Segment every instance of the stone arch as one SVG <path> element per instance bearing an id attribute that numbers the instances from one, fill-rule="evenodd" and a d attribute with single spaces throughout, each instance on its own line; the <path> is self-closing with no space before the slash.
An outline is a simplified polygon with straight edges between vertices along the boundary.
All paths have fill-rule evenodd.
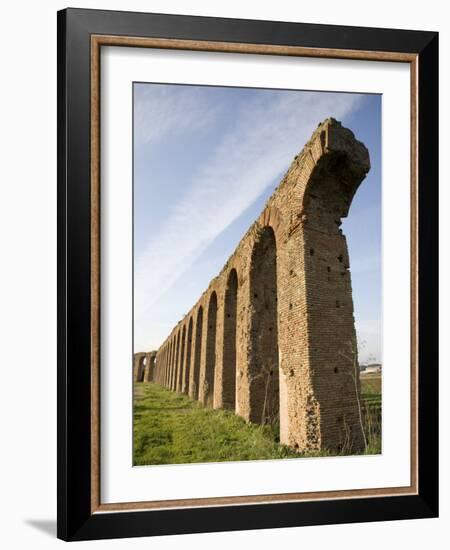
<path id="1" fill-rule="evenodd" d="M 158 354 L 156 359 L 155 378 L 155 382 L 159 384 L 161 384 L 161 375 L 164 365 L 164 358 L 165 354 L 164 345 L 161 350 L 161 355 L 158 350 Z"/>
<path id="2" fill-rule="evenodd" d="M 168 351 L 166 368 L 165 377 L 165 387 L 168 387 L 169 382 L 169 378 L 171 359 L 171 353 L 172 349 L 171 342 L 169 339 L 168 347 Z"/>
<path id="3" fill-rule="evenodd" d="M 170 370 L 169 383 L 169 389 L 173 390 L 173 380 L 175 368 L 175 364 L 176 346 L 176 338 L 175 334 L 172 338 L 172 353 Z"/>
<path id="4" fill-rule="evenodd" d="M 171 388 L 171 380 L 173 369 L 174 344 L 173 337 L 171 337 L 170 344 L 170 358 L 168 367 L 167 386 L 170 390 Z"/>
<path id="5" fill-rule="evenodd" d="M 193 320 L 192 315 L 189 320 L 187 333 L 185 362 L 185 366 L 183 375 L 182 392 L 187 394 L 189 391 L 190 371 L 191 365 L 192 343 L 193 329 Z"/>
<path id="6" fill-rule="evenodd" d="M 193 365 L 190 388 L 190 396 L 195 399 L 199 399 L 199 390 L 200 372 L 202 349 L 203 318 L 203 308 L 201 305 L 198 309 L 197 314 L 195 329 L 195 335 Z"/>
<path id="7" fill-rule="evenodd" d="M 168 381 L 168 375 L 170 363 L 170 350 L 171 352 L 170 340 L 169 340 L 166 347 L 166 358 L 164 372 L 163 384 L 166 388 L 167 387 Z"/>
<path id="8" fill-rule="evenodd" d="M 177 391 L 177 383 L 179 375 L 179 363 L 181 348 L 181 331 L 178 331 L 177 336 L 176 350 L 175 367 L 173 386 L 174 391 Z"/>
<path id="9" fill-rule="evenodd" d="M 217 294 L 214 290 L 210 295 L 207 315 L 206 332 L 206 340 L 204 354 L 204 363 L 202 366 L 203 372 L 201 392 L 201 400 L 204 405 L 208 407 L 213 407 L 216 358 L 216 343 L 217 321 Z"/>
<path id="10" fill-rule="evenodd" d="M 280 441 L 302 451 L 324 448 L 341 448 L 351 431 L 355 450 L 362 445 L 358 409 L 358 391 L 352 379 L 356 353 L 350 353 L 351 357 L 344 358 L 345 346 L 356 347 L 350 272 L 346 240 L 340 229 L 341 218 L 347 215 L 354 194 L 371 165 L 366 147 L 356 140 L 352 132 L 333 119 L 326 119 L 316 130 L 302 151 L 297 155 L 258 219 L 246 232 L 232 256 L 197 304 L 197 316 L 192 318 L 192 346 L 189 375 L 189 395 L 203 401 L 207 350 L 213 342 L 208 330 L 212 291 L 216 290 L 216 330 L 214 362 L 215 378 L 214 406 L 224 406 L 222 397 L 223 387 L 225 333 L 225 292 L 231 268 L 239 264 L 238 285 L 237 392 L 236 413 L 253 422 L 276 421 L 277 409 L 280 419 Z M 167 386 L 173 389 L 174 370 L 180 367 L 176 355 L 180 323 L 168 337 Z M 183 368 L 188 369 L 186 348 Z"/>
<path id="11" fill-rule="evenodd" d="M 170 343 L 171 342 L 167 342 L 166 346 L 165 355 L 164 367 L 163 371 L 162 384 L 165 388 L 167 384 L 167 374 L 169 361 Z"/>
<path id="12" fill-rule="evenodd" d="M 167 345 L 164 345 L 163 355 L 161 368 L 159 369 L 159 373 L 158 377 L 159 379 L 159 383 L 164 386 L 164 373 L 166 369 L 167 359 Z"/>
<path id="13" fill-rule="evenodd" d="M 134 380 L 137 382 L 143 382 L 144 380 L 145 364 L 145 360 L 146 356 L 145 353 L 137 353 L 134 357 Z"/>
<path id="14" fill-rule="evenodd" d="M 166 385 L 167 378 L 166 380 L 167 372 L 167 367 L 169 363 L 169 344 L 167 343 L 165 347 L 164 354 L 164 365 L 162 373 L 162 382 L 161 382 L 163 386 L 167 386 Z"/>
<path id="15" fill-rule="evenodd" d="M 184 368 L 185 353 L 186 337 L 186 327 L 187 326 L 183 325 L 181 333 L 180 355 L 179 366 L 179 372 L 177 380 L 177 391 L 180 392 L 182 391 L 183 380 Z"/>
<path id="16" fill-rule="evenodd" d="M 147 359 L 145 355 L 142 355 L 140 359 L 139 373 L 138 376 L 138 382 L 143 382 L 144 380 L 146 365 Z"/>
<path id="17" fill-rule="evenodd" d="M 251 315 L 249 368 L 249 395 L 250 413 L 249 420 L 253 422 L 277 424 L 279 420 L 279 412 L 280 408 L 279 397 L 278 319 L 277 292 L 277 250 L 274 229 L 268 225 L 259 229 L 251 255 L 250 276 L 250 293 Z"/>
<path id="18" fill-rule="evenodd" d="M 308 227 L 316 227 L 330 234 L 339 233 L 340 219 L 347 216 L 354 196 L 360 184 L 370 169 L 370 161 L 368 152 L 364 145 L 356 140 L 351 130 L 342 127 L 340 123 L 333 119 L 328 119 L 315 133 L 311 150 L 314 162 L 300 196 L 301 200 L 302 221 L 307 223 Z"/>
<path id="19" fill-rule="evenodd" d="M 172 384 L 172 388 L 175 392 L 177 389 L 177 382 L 179 370 L 179 366 L 180 344 L 180 331 L 178 331 L 176 336 L 175 353 L 174 372 Z"/>
<path id="20" fill-rule="evenodd" d="M 155 369 L 157 368 L 156 359 L 157 354 L 156 351 L 152 351 L 146 354 L 144 374 L 143 381 L 150 382 L 154 380 L 155 374 Z"/>
<path id="21" fill-rule="evenodd" d="M 238 278 L 236 269 L 232 268 L 229 273 L 225 289 L 224 300 L 223 342 L 223 353 L 222 392 L 222 406 L 228 409 L 235 410 L 236 402 L 236 376 L 237 370 L 236 366 L 237 356 L 237 347 L 236 343 L 237 337 L 237 306 Z"/>
<path id="22" fill-rule="evenodd" d="M 283 220 L 282 216 L 279 211 L 277 207 L 273 206 L 267 206 L 262 213 L 259 218 L 259 225 L 262 227 L 272 227 L 276 240 L 280 239 L 283 229 Z"/>
<path id="23" fill-rule="evenodd" d="M 169 374 L 170 370 L 171 354 L 171 342 L 169 339 L 168 346 L 167 357 L 165 373 L 165 387 L 168 387 Z"/>

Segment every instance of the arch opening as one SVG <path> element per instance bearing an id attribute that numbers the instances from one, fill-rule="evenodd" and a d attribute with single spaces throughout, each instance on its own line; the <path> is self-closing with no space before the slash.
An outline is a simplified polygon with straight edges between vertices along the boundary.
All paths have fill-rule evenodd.
<path id="1" fill-rule="evenodd" d="M 143 382 L 144 380 L 145 371 L 146 361 L 146 357 L 144 356 L 142 357 L 140 357 L 139 362 L 138 374 L 137 378 L 137 382 Z"/>
<path id="2" fill-rule="evenodd" d="M 177 390 L 177 383 L 179 368 L 180 343 L 180 332 L 178 332 L 176 338 L 176 346 L 175 355 L 174 370 L 172 384 L 172 390 L 175 391 Z"/>
<path id="3" fill-rule="evenodd" d="M 165 387 L 169 387 L 169 377 L 171 361 L 172 349 L 171 341 L 170 340 L 168 346 L 168 350 L 167 361 L 165 371 L 165 378 L 164 383 Z"/>
<path id="4" fill-rule="evenodd" d="M 217 310 L 217 296 L 215 291 L 213 291 L 210 298 L 208 309 L 206 332 L 205 366 L 205 374 L 203 384 L 203 402 L 205 406 L 209 407 L 213 407 L 215 369 L 216 357 L 216 332 Z"/>
<path id="5" fill-rule="evenodd" d="M 172 355 L 170 373 L 169 385 L 169 389 L 173 390 L 173 382 L 175 367 L 176 346 L 176 336 L 173 337 L 172 348 Z"/>
<path id="6" fill-rule="evenodd" d="M 249 385 L 250 421 L 258 423 L 279 426 L 280 412 L 279 367 L 278 338 L 277 285 L 277 256 L 275 235 L 272 227 L 266 226 L 260 232 L 259 237 L 255 243 L 252 254 L 250 274 L 250 295 L 252 316 L 250 338 Z"/>
<path id="7" fill-rule="evenodd" d="M 179 365 L 179 375 L 177 381 L 177 391 L 181 392 L 182 390 L 183 379 L 184 371 L 184 360 L 185 354 L 186 332 L 186 328 L 187 327 L 183 326 L 181 342 L 180 358 Z"/>
<path id="8" fill-rule="evenodd" d="M 370 168 L 370 163 L 368 159 L 361 164 L 355 164 L 345 151 L 334 151 L 323 155 L 318 162 L 311 176 L 303 198 L 304 215 L 308 218 L 308 225 L 330 234 L 339 234 L 342 218 L 347 217 L 353 198 L 361 182 Z"/>
<path id="9" fill-rule="evenodd" d="M 200 306 L 197 314 L 195 336 L 195 345 L 194 362 L 194 366 L 192 376 L 192 388 L 190 389 L 191 395 L 194 399 L 198 399 L 199 393 L 199 384 L 200 370 L 202 341 L 203 319 L 203 308 Z"/>
<path id="10" fill-rule="evenodd" d="M 167 361 L 166 372 L 165 386 L 168 387 L 169 387 L 170 374 L 171 365 L 172 353 L 172 343 L 170 340 L 169 344 L 168 359 Z"/>
<path id="11" fill-rule="evenodd" d="M 188 326 L 187 338 L 186 349 L 186 359 L 184 377 L 182 391 L 187 394 L 189 391 L 190 369 L 191 361 L 192 342 L 193 321 L 191 316 Z"/>
<path id="12" fill-rule="evenodd" d="M 236 269 L 232 269 L 229 275 L 225 291 L 224 308 L 224 327 L 223 350 L 222 400 L 222 407 L 229 409 L 234 410 L 236 405 L 236 358 L 237 318 L 237 301 L 238 281 Z"/>

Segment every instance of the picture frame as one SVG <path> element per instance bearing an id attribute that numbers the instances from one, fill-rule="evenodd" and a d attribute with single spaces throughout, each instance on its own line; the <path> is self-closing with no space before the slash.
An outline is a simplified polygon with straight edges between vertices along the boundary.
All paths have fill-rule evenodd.
<path id="1" fill-rule="evenodd" d="M 438 34 L 434 32 L 335 26 L 327 25 L 75 9 L 58 11 L 58 537 L 64 540 L 80 540 L 253 529 L 436 517 L 438 513 L 438 237 Z M 395 62 L 409 65 L 411 73 L 411 267 L 411 483 L 409 487 L 397 487 L 309 493 L 268 494 L 173 501 L 122 502 L 112 506 L 101 502 L 100 379 L 100 311 L 101 307 L 100 222 L 101 211 L 100 158 L 100 50 L 106 46 L 267 55 L 282 60 L 284 56 Z"/>

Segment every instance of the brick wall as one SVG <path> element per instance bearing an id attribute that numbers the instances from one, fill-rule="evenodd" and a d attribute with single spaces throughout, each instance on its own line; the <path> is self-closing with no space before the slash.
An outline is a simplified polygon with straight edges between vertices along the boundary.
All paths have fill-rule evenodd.
<path id="1" fill-rule="evenodd" d="M 340 228 L 342 218 L 347 215 L 354 194 L 370 168 L 369 155 L 364 145 L 356 140 L 352 132 L 333 119 L 326 119 L 316 130 L 302 151 L 294 160 L 258 219 L 253 223 L 223 268 L 189 312 L 176 326 L 157 352 L 155 362 L 155 381 L 174 390 L 181 391 L 211 407 L 232 409 L 248 421 L 280 423 L 280 441 L 301 451 L 325 449 L 360 448 L 363 442 L 358 413 L 359 377 L 348 252 L 345 238 Z"/>

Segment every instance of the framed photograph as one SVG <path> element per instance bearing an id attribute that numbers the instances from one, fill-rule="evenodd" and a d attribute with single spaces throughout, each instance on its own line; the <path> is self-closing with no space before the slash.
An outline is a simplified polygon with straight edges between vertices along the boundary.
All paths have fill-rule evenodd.
<path id="1" fill-rule="evenodd" d="M 431 517 L 438 515 L 437 207 L 438 193 L 438 34 L 433 32 L 74 9 L 58 12 L 58 536 L 66 541 Z"/>

